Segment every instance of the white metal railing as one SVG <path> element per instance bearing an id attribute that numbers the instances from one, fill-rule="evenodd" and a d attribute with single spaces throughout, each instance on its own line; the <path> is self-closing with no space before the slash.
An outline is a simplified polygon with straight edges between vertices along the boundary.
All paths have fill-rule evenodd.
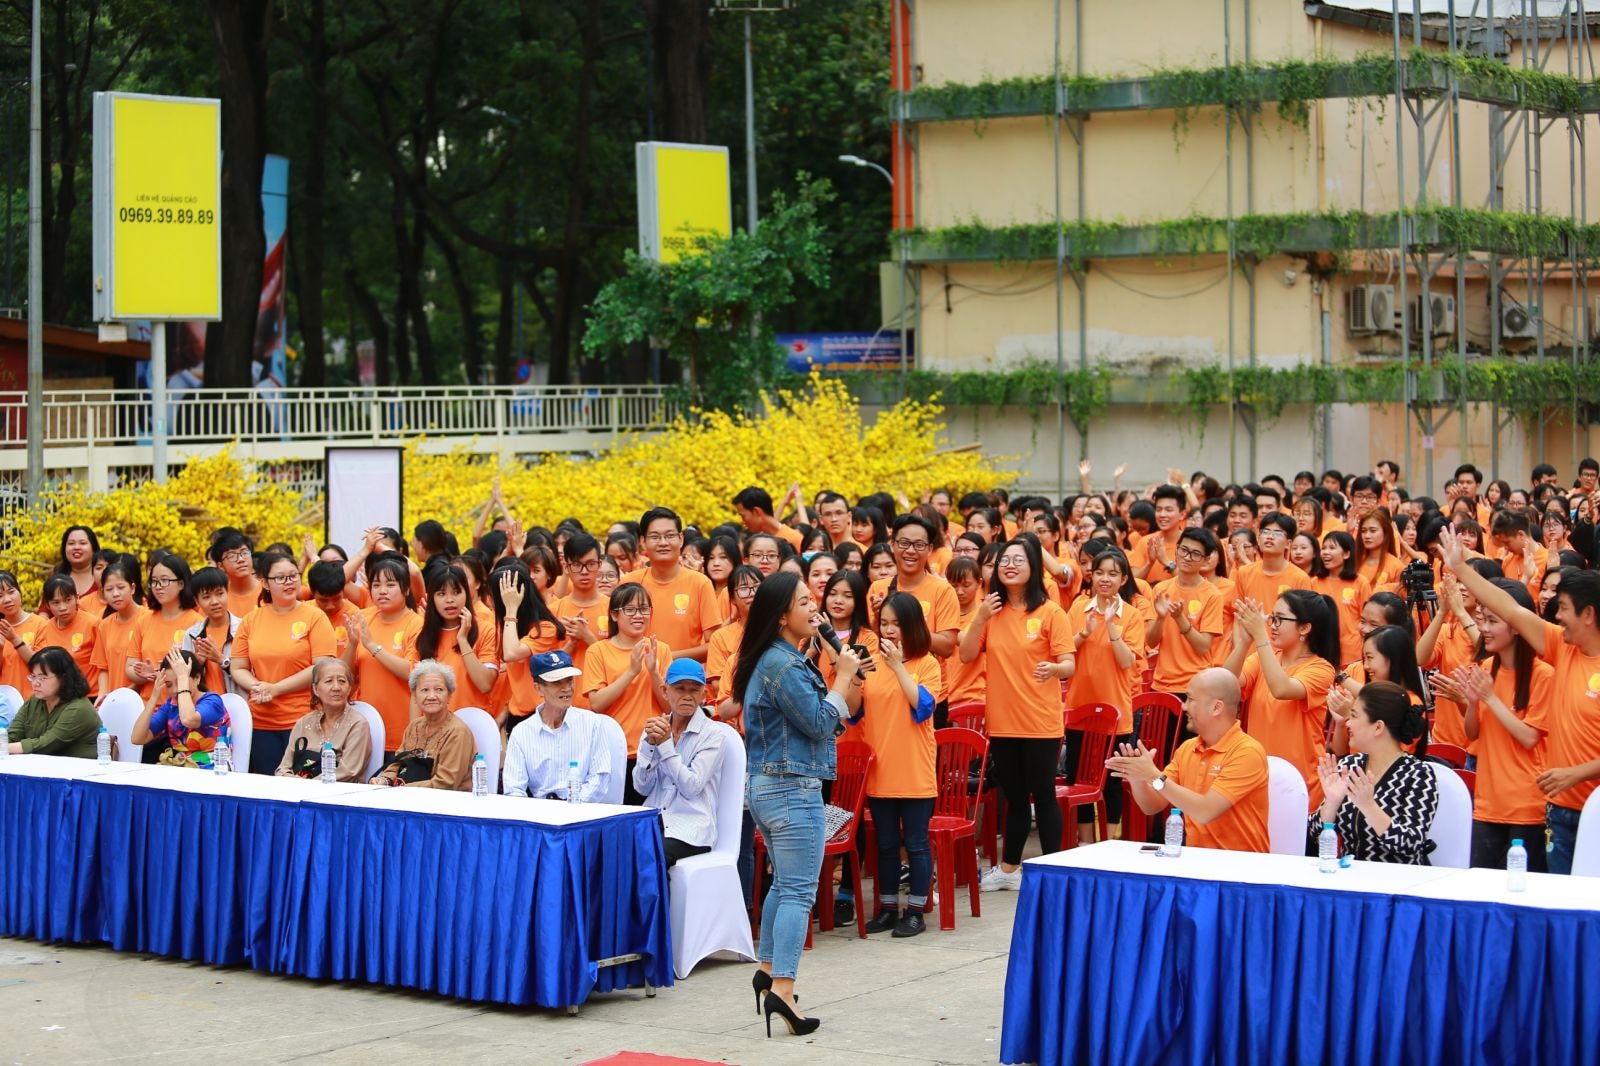
<path id="1" fill-rule="evenodd" d="M 672 415 L 667 386 L 641 385 L 551 386 L 496 386 L 400 387 L 382 389 L 355 387 L 255 389 L 207 389 L 169 392 L 168 442 L 176 445 L 220 442 L 360 440 L 419 434 L 439 436 L 502 436 L 565 432 L 612 434 L 657 428 Z M 151 393 L 142 390 L 51 390 L 44 393 L 43 426 L 46 446 L 116 446 L 148 443 L 151 429 Z M 26 392 L 0 391 L 0 448 L 24 447 L 29 433 Z"/>

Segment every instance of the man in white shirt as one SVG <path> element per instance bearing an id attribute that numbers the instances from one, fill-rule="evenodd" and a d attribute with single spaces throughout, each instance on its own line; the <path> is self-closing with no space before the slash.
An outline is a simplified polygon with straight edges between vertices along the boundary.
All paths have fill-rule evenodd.
<path id="1" fill-rule="evenodd" d="M 505 795 L 569 800 L 569 775 L 575 762 L 578 782 L 575 799 L 580 802 L 604 802 L 611 777 L 610 755 L 598 714 L 571 706 L 579 670 L 566 652 L 558 650 L 530 657 L 530 668 L 541 696 L 541 706 L 511 731 L 503 772 Z"/>
<path id="2" fill-rule="evenodd" d="M 633 776 L 634 787 L 645 796 L 645 805 L 662 810 L 664 849 L 669 869 L 679 859 L 709 851 L 716 843 L 717 793 L 724 745 L 730 730 L 701 712 L 707 683 L 703 665 L 693 659 L 674 659 L 664 679 L 671 703 L 671 714 L 649 718 L 642 735 Z"/>

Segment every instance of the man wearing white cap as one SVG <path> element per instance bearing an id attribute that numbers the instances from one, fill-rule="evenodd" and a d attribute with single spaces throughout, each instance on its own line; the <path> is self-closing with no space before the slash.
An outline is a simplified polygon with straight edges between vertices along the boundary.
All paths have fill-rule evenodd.
<path id="1" fill-rule="evenodd" d="M 541 696 L 541 706 L 511 731 L 503 772 L 504 791 L 507 795 L 568 800 L 570 774 L 576 762 L 577 802 L 601 802 L 605 799 L 611 775 L 610 757 L 599 717 L 590 711 L 571 706 L 579 670 L 566 652 L 560 650 L 532 656 L 529 667 Z"/>
<path id="2" fill-rule="evenodd" d="M 693 659 L 674 659 L 664 677 L 671 709 L 670 714 L 648 718 L 639 746 L 633 777 L 634 786 L 645 798 L 645 805 L 662 810 L 664 845 L 668 868 L 680 859 L 709 851 L 716 842 L 717 789 L 724 746 L 730 730 L 701 712 L 706 688 L 704 665 Z"/>

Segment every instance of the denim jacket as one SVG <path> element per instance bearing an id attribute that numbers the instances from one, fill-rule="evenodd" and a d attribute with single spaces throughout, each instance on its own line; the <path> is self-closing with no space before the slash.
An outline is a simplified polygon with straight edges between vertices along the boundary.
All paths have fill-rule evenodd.
<path id="1" fill-rule="evenodd" d="M 836 776 L 835 738 L 846 710 L 843 701 L 829 690 L 817 668 L 787 641 L 778 640 L 762 653 L 748 687 L 743 707 L 749 773 L 753 775 L 799 775 L 831 780 Z"/>

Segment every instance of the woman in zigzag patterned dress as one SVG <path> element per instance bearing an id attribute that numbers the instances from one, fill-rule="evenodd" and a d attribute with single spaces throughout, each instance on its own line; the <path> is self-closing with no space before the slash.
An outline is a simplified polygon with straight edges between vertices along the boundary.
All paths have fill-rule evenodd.
<path id="1" fill-rule="evenodd" d="M 1334 822 L 1343 853 L 1360 860 L 1425 865 L 1434 846 L 1427 836 L 1438 805 L 1437 781 L 1430 767 L 1402 748 L 1421 736 L 1426 724 L 1405 690 L 1390 682 L 1371 682 L 1363 687 L 1347 720 L 1351 747 L 1358 753 L 1339 758 L 1325 754 L 1317 767 L 1325 795 L 1320 810 L 1308 821 L 1308 841 L 1314 844 L 1324 822 Z"/>

